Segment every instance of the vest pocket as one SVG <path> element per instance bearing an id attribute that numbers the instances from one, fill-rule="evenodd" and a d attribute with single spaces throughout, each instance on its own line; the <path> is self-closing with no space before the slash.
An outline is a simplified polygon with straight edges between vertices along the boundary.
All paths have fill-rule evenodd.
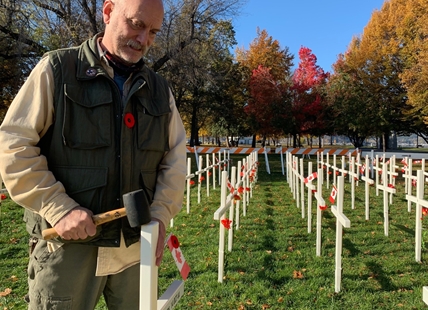
<path id="1" fill-rule="evenodd" d="M 107 182 L 108 168 L 104 167 L 69 166 L 58 166 L 50 168 L 55 176 L 64 186 L 68 195 L 82 206 L 91 210 L 95 214 L 107 211 L 108 206 L 104 211 L 102 204 L 102 200 Z"/>
<path id="2" fill-rule="evenodd" d="M 112 96 L 110 92 L 101 90 L 99 86 L 93 85 L 85 85 L 85 87 L 81 87 L 69 84 L 65 84 L 64 89 L 65 97 L 63 117 L 63 127 L 62 131 L 64 142 L 68 147 L 79 149 L 94 149 L 111 145 L 112 141 L 111 123 L 112 117 L 111 105 L 112 101 Z M 100 90 L 94 92 L 93 88 Z"/>
<path id="3" fill-rule="evenodd" d="M 136 105 L 137 113 L 138 147 L 140 150 L 161 152 L 162 156 L 164 152 L 169 150 L 169 133 L 168 129 L 169 121 L 169 115 L 170 111 L 168 106 L 168 110 L 154 110 L 150 99 L 142 97 L 138 97 L 138 102 Z"/>

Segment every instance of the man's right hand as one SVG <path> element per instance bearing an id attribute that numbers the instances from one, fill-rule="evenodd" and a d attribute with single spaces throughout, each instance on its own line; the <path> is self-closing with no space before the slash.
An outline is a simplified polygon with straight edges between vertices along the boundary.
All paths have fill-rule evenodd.
<path id="1" fill-rule="evenodd" d="M 96 233 L 96 226 L 92 219 L 93 212 L 88 209 L 81 207 L 77 207 L 73 209 L 57 222 L 54 227 L 56 231 L 60 237 L 66 240 L 71 240 L 85 239 L 89 236 L 94 236 Z"/>

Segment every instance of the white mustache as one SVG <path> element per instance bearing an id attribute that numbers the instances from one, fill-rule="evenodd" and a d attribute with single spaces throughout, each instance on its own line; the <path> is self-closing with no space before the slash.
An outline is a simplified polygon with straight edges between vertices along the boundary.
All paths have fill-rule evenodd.
<path id="1" fill-rule="evenodd" d="M 143 46 L 137 42 L 133 40 L 129 40 L 127 43 L 127 46 L 129 46 L 134 49 L 141 50 L 143 49 Z"/>

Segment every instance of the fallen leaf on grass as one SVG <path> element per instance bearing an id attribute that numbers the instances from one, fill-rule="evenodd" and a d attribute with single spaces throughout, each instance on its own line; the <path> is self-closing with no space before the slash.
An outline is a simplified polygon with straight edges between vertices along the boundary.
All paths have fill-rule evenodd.
<path id="1" fill-rule="evenodd" d="M 271 307 L 267 304 L 263 304 L 262 306 L 262 310 L 264 310 L 269 308 Z"/>
<path id="2" fill-rule="evenodd" d="M 18 239 L 16 238 L 12 238 L 8 241 L 12 244 L 16 244 L 18 241 Z"/>
<path id="3" fill-rule="evenodd" d="M 304 277 L 301 271 L 294 270 L 293 273 L 293 278 L 296 279 L 302 279 Z"/>
<path id="4" fill-rule="evenodd" d="M 8 288 L 7 288 L 2 292 L 0 292 L 0 297 L 4 297 L 9 295 L 12 291 L 12 289 Z"/>
<path id="5" fill-rule="evenodd" d="M 14 282 L 18 281 L 18 277 L 14 275 L 13 275 L 9 278 Z"/>
<path id="6" fill-rule="evenodd" d="M 282 303 L 284 301 L 283 297 L 280 297 L 277 301 L 278 303 Z"/>

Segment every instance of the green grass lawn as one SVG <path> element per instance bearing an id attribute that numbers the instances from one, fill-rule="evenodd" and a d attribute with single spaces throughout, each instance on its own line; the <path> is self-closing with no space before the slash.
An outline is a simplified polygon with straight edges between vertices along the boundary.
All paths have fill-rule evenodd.
<path id="1" fill-rule="evenodd" d="M 180 247 L 191 268 L 190 276 L 185 283 L 185 292 L 175 309 L 386 309 L 422 309 L 426 307 L 422 300 L 422 287 L 428 284 L 426 261 L 428 257 L 425 249 L 422 254 L 422 263 L 415 262 L 415 212 L 408 213 L 402 179 L 397 179 L 397 193 L 390 208 L 388 237 L 384 236 L 383 215 L 383 196 L 375 196 L 375 188 L 371 188 L 370 220 L 365 221 L 364 192 L 364 183 L 360 182 L 356 190 L 355 210 L 350 207 L 350 184 L 346 182 L 344 214 L 351 220 L 351 228 L 345 228 L 343 234 L 342 277 L 341 291 L 335 294 L 335 234 L 336 220 L 330 209 L 323 211 L 322 234 L 322 256 L 316 257 L 315 206 L 313 206 L 312 233 L 307 233 L 307 218 L 302 218 L 301 210 L 297 208 L 286 179 L 282 174 L 278 155 L 269 155 L 271 175 L 266 173 L 264 159 L 260 157 L 259 176 L 245 217 L 241 216 L 241 227 L 234 231 L 233 252 L 227 252 L 227 232 L 223 283 L 218 283 L 218 263 L 219 223 L 212 218 L 219 205 L 219 187 L 210 190 L 210 197 L 206 197 L 205 184 L 202 191 L 201 203 L 197 204 L 197 187 L 192 187 L 190 213 L 186 214 L 186 200 L 181 212 L 174 220 L 174 227 L 169 227 L 168 232 L 174 233 L 181 243 Z M 26 266 L 28 258 L 28 239 L 22 219 L 22 209 L 9 200 L 4 201 L 1 208 L 0 261 L 0 291 L 13 290 L 5 297 L 0 297 L 0 309 L 25 309 L 24 296 L 27 290 L 26 277 Z M 168 250 L 159 271 L 159 291 L 161 295 L 173 280 L 179 279 L 180 275 Z M 97 309 L 107 309 L 101 300 Z M 328 201 L 329 191 L 325 189 L 324 198 Z M 232 156 L 235 163 L 243 156 Z"/>

